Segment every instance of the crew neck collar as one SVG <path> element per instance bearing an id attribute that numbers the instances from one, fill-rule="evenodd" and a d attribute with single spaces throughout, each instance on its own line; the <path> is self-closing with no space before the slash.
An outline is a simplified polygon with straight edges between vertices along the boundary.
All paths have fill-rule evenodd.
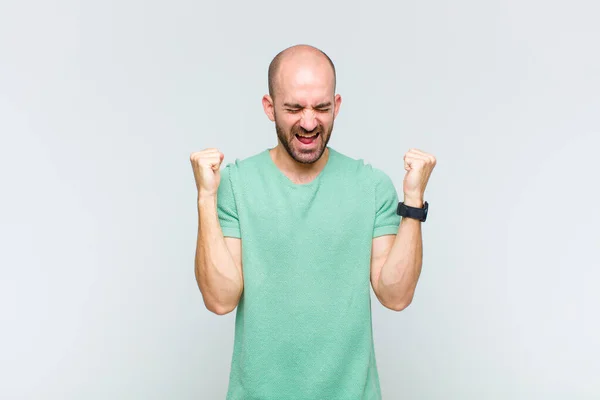
<path id="1" fill-rule="evenodd" d="M 267 163 L 271 171 L 273 171 L 280 181 L 288 186 L 298 188 L 306 188 L 311 187 L 317 184 L 327 172 L 330 166 L 333 157 L 335 157 L 336 151 L 328 145 L 327 148 L 329 151 L 329 155 L 326 164 L 316 177 L 311 181 L 307 183 L 303 184 L 299 184 L 295 183 L 283 173 L 275 163 L 270 154 L 270 150 L 274 148 L 268 148 L 263 151 L 263 156 L 267 159 Z"/>

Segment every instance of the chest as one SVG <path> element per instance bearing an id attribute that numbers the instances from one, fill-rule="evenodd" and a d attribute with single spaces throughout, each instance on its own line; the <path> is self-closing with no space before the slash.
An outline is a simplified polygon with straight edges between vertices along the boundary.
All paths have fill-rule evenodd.
<path id="1" fill-rule="evenodd" d="M 372 231 L 375 212 L 374 198 L 369 188 L 351 181 L 332 184 L 325 181 L 312 187 L 297 186 L 284 186 L 272 184 L 268 182 L 253 187 L 250 193 L 247 188 L 242 202 L 238 207 L 241 229 L 270 242 L 283 243 L 287 240 L 300 245 L 315 245 L 327 240 L 332 246 L 336 243 L 348 244 L 366 232 Z"/>

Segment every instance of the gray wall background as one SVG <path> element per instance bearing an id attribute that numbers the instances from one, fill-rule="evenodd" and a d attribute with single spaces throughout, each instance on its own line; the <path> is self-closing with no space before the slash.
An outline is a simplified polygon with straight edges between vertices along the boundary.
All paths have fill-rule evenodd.
<path id="1" fill-rule="evenodd" d="M 473 0 L 414 2 L 248 2 L 226 3 L 190 1 L 2 1 L 0 5 L 0 170 L 1 177 L 0 390 L 1 399 L 225 399 L 233 343 L 234 313 L 220 317 L 204 309 L 193 271 L 197 221 L 195 187 L 188 154 L 207 147 L 219 147 L 230 163 L 277 144 L 274 128 L 261 109 L 268 63 L 279 50 L 296 43 L 310 43 L 328 52 L 338 68 L 338 91 L 344 98 L 330 145 L 348 155 L 366 160 L 390 174 L 401 194 L 404 174 L 402 156 L 412 146 L 434 154 L 439 159 L 425 196 L 432 206 L 424 231 L 425 259 L 414 304 L 397 314 L 373 301 L 375 341 L 384 399 L 600 399 L 599 224 L 600 73 L 598 3 L 593 1 Z"/>

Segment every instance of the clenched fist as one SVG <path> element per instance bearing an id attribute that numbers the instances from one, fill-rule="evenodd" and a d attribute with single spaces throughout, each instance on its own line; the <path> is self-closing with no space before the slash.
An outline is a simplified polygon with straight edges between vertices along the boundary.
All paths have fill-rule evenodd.
<path id="1" fill-rule="evenodd" d="M 436 158 L 432 155 L 415 148 L 411 148 L 404 156 L 404 167 L 407 172 L 404 179 L 403 188 L 405 203 L 410 206 L 417 207 L 421 207 L 425 190 L 431 174 L 437 162 Z"/>
<path id="2" fill-rule="evenodd" d="M 197 152 L 193 152 L 190 157 L 199 197 L 207 197 L 216 196 L 220 181 L 220 166 L 225 156 L 215 148 L 210 148 Z"/>

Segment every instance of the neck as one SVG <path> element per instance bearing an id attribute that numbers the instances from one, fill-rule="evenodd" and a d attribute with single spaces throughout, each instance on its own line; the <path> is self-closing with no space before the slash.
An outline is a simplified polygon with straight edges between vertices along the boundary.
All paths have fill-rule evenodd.
<path id="1" fill-rule="evenodd" d="M 311 164 L 306 164 L 298 162 L 291 157 L 280 143 L 278 145 L 269 151 L 272 159 L 275 164 L 289 179 L 298 184 L 304 184 L 313 180 L 324 168 L 329 158 L 329 149 L 327 146 L 320 159 Z"/>

